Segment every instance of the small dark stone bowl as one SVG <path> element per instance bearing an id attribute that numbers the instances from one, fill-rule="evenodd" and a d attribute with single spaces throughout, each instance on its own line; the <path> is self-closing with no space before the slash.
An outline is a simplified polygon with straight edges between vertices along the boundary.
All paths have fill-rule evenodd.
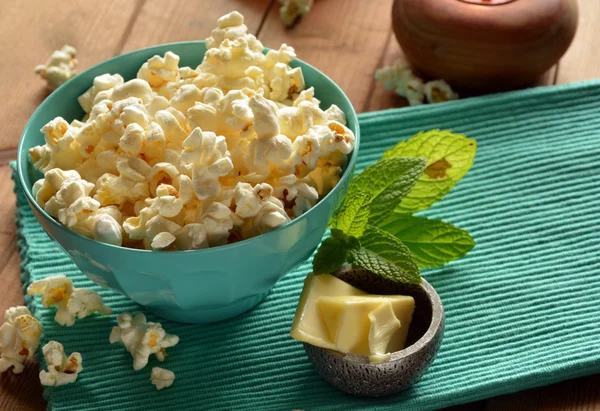
<path id="1" fill-rule="evenodd" d="M 444 330 L 444 312 L 441 299 L 432 286 L 425 279 L 420 285 L 399 285 L 384 281 L 373 282 L 368 272 L 348 266 L 343 267 L 336 275 L 345 281 L 371 294 L 410 295 L 415 299 L 415 310 L 409 331 L 406 348 L 402 350 L 392 353 L 389 361 L 381 364 L 371 364 L 366 356 L 346 354 L 305 343 L 304 347 L 310 361 L 322 377 L 333 386 L 349 394 L 371 397 L 379 397 L 393 395 L 411 386 L 422 377 L 434 359 L 441 344 Z"/>

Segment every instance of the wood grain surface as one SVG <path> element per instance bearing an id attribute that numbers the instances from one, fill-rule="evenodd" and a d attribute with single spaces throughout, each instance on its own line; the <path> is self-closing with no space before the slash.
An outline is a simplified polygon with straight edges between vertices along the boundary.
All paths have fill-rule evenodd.
<path id="1" fill-rule="evenodd" d="M 14 217 L 14 195 L 7 161 L 13 157 L 20 135 L 30 115 L 47 94 L 42 81 L 32 73 L 36 65 L 45 62 L 53 50 L 67 43 L 77 47 L 80 71 L 120 53 L 160 43 L 202 39 L 208 37 L 217 17 L 236 8 L 244 14 L 250 31 L 258 36 L 266 46 L 276 47 L 284 42 L 295 47 L 299 57 L 322 70 L 343 88 L 359 112 L 406 106 L 406 101 L 381 87 L 372 77 L 376 69 L 401 57 L 402 53 L 391 31 L 390 13 L 392 0 L 316 0 L 313 10 L 291 29 L 285 29 L 279 20 L 277 0 L 204 0 L 194 1 L 172 0 L 106 0 L 102 1 L 26 0 L 18 1 L 0 0 L 0 53 L 4 58 L 0 73 L 4 81 L 0 83 L 0 106 L 4 115 L 0 119 L 0 245 L 0 314 L 10 306 L 23 304 L 20 263 L 15 234 Z M 451 408 L 446 411 L 503 411 L 583 411 L 600 410 L 600 376 L 592 376 Z M 600 62 L 595 55 L 600 33 L 595 24 L 600 14 L 600 0 L 582 0 L 580 4 L 580 26 L 573 44 L 559 64 L 544 76 L 537 85 L 579 81 L 600 76 Z M 0 374 L 0 410 L 45 410 L 36 364 L 31 363 L 22 375 Z"/>

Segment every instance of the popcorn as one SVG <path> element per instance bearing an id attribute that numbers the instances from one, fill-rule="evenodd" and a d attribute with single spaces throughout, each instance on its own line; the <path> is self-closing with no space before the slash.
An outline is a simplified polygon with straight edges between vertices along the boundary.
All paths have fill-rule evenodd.
<path id="1" fill-rule="evenodd" d="M 331 121 L 335 121 L 345 126 L 347 123 L 345 114 L 337 105 L 333 104 L 325 111 L 326 117 L 327 115 L 327 120 Z"/>
<path id="2" fill-rule="evenodd" d="M 233 228 L 236 222 L 240 222 L 236 217 L 230 208 L 219 202 L 212 202 L 199 217 L 198 222 L 204 226 L 206 231 L 206 238 L 210 247 L 226 244 L 230 232 Z"/>
<path id="3" fill-rule="evenodd" d="M 48 88 L 52 90 L 56 89 L 70 79 L 76 75 L 74 68 L 77 64 L 75 48 L 68 45 L 65 45 L 60 49 L 53 52 L 49 60 L 44 65 L 38 65 L 35 69 L 35 73 L 40 75 L 42 78 L 46 80 Z"/>
<path id="4" fill-rule="evenodd" d="M 196 128 L 183 143 L 182 162 L 193 166 L 192 177 L 193 190 L 199 200 L 204 200 L 214 198 L 219 194 L 220 188 L 219 177 L 227 175 L 233 168 L 233 164 L 227 150 L 227 145 L 224 137 L 218 136 L 214 133 L 210 132 L 202 132 L 201 128 Z"/>
<path id="5" fill-rule="evenodd" d="M 309 12 L 313 4 L 313 0 L 279 0 L 280 4 L 282 5 L 280 9 L 280 15 L 281 19 L 285 26 L 289 27 L 293 25 L 301 16 Z"/>
<path id="6" fill-rule="evenodd" d="M 55 341 L 51 341 L 42 348 L 46 362 L 48 371 L 42 370 L 39 375 L 41 384 L 47 386 L 59 386 L 75 382 L 79 373 L 83 370 L 81 353 L 74 352 L 68 357 L 65 355 L 63 345 Z"/>
<path id="7" fill-rule="evenodd" d="M 208 235 L 206 228 L 203 224 L 191 223 L 186 225 L 175 233 L 175 245 L 177 249 L 182 250 L 209 248 Z"/>
<path id="8" fill-rule="evenodd" d="M 319 101 L 314 98 L 314 89 L 312 88 L 302 91 L 291 107 L 282 107 L 277 111 L 278 119 L 281 129 L 281 133 L 293 139 L 300 135 L 306 134 L 311 127 L 315 125 L 324 125 L 329 118 L 326 113 L 319 108 Z"/>
<path id="9" fill-rule="evenodd" d="M 156 55 L 152 57 L 145 63 L 142 66 L 138 72 L 137 77 L 140 79 L 144 80 L 154 89 L 160 88 L 170 82 L 175 82 L 179 76 L 179 66 L 180 57 L 169 51 L 162 57 Z"/>
<path id="10" fill-rule="evenodd" d="M 79 103 L 86 113 L 90 113 L 92 109 L 98 102 L 97 97 L 100 93 L 108 91 L 115 87 L 124 83 L 124 79 L 121 75 L 117 74 L 112 75 L 107 73 L 96 77 L 93 82 L 93 86 L 78 98 Z M 107 94 L 101 94 L 101 97 L 105 96 Z"/>
<path id="11" fill-rule="evenodd" d="M 234 191 L 235 215 L 244 220 L 243 234 L 248 235 L 258 235 L 272 230 L 284 224 L 290 220 L 281 201 L 273 196 L 273 188 L 268 184 L 257 184 L 253 188 L 251 184 L 239 182 Z"/>
<path id="12" fill-rule="evenodd" d="M 279 184 L 274 190 L 274 196 L 281 200 L 283 203 L 287 212 L 294 217 L 298 217 L 303 214 L 315 205 L 319 197 L 317 189 L 303 182 L 298 180 L 294 174 L 292 174 L 279 179 Z"/>
<path id="13" fill-rule="evenodd" d="M 376 71 L 375 76 L 376 80 L 381 81 L 385 90 L 393 90 L 399 95 L 406 98 L 411 106 L 423 104 L 425 97 L 429 103 L 435 103 L 458 99 L 459 97 L 444 80 L 437 80 L 426 83 L 420 78 L 414 75 L 406 60 L 398 60 L 391 66 L 382 68 Z"/>
<path id="14" fill-rule="evenodd" d="M 150 354 L 155 354 L 158 360 L 162 362 L 167 355 L 165 349 L 176 345 L 179 341 L 179 337 L 172 335 L 166 333 L 160 323 L 147 322 L 144 314 L 140 313 L 132 317 L 132 314 L 127 312 L 117 316 L 118 326 L 113 327 L 109 340 L 111 344 L 118 342 L 122 344 L 132 356 L 134 360 L 133 367 L 136 371 L 143 368 L 147 365 Z"/>
<path id="15" fill-rule="evenodd" d="M 152 239 L 151 246 L 153 250 L 163 250 L 169 247 L 175 242 L 176 238 L 174 235 L 168 232 L 163 232 L 158 234 Z"/>
<path id="16" fill-rule="evenodd" d="M 91 315 L 96 312 L 102 315 L 107 315 L 112 313 L 112 310 L 104 304 L 99 294 L 91 290 L 80 288 L 75 288 L 68 299 L 66 308 L 69 313 L 71 313 L 81 319 Z"/>
<path id="17" fill-rule="evenodd" d="M 77 99 L 87 116 L 70 123 L 59 117 L 42 127 L 45 144 L 30 149 L 32 164 L 45 176 L 33 185 L 32 191 L 36 201 L 51 216 L 76 233 L 107 244 L 159 250 L 187 250 L 218 246 L 267 232 L 299 216 L 315 205 L 338 182 L 348 154 L 355 148 L 355 138 L 346 125 L 345 114 L 335 105 L 323 111 L 312 87 L 307 90 L 301 69 L 289 66 L 296 56 L 293 48 L 285 44 L 264 54 L 264 46 L 248 30 L 240 13 L 233 12 L 222 17 L 206 42 L 208 49 L 201 64 L 195 68 L 179 67 L 180 57 L 171 52 L 149 58 L 140 68 L 136 78 L 126 81 L 118 74 L 104 74 L 95 78 L 92 86 Z M 66 308 L 72 291 L 58 307 L 57 318 L 63 324 L 73 323 L 75 314 Z M 311 3 L 303 0 L 287 4 L 288 10 Z"/>
<path id="18" fill-rule="evenodd" d="M 431 103 L 436 103 L 459 99 L 459 95 L 453 91 L 449 84 L 443 80 L 436 80 L 425 83 L 424 88 L 424 92 L 428 102 Z"/>
<path id="19" fill-rule="evenodd" d="M 71 280 L 64 275 L 57 275 L 35 281 L 28 286 L 27 291 L 28 295 L 43 295 L 41 300 L 43 307 L 55 307 L 58 309 L 54 318 L 57 323 L 64 326 L 70 326 L 74 324 L 75 316 L 81 319 L 86 317 L 96 312 L 105 315 L 112 313 L 111 309 L 103 304 L 101 297 L 95 292 L 91 290 L 74 288 Z"/>
<path id="20" fill-rule="evenodd" d="M 173 383 L 175 378 L 175 374 L 171 371 L 158 367 L 153 367 L 152 370 L 150 379 L 152 384 L 155 385 L 156 389 L 159 390 L 170 387 Z"/>
<path id="21" fill-rule="evenodd" d="M 8 308 L 5 312 L 4 317 L 4 322 L 0 328 L 0 373 L 4 372 L 12 367 L 14 375 L 22 372 L 24 368 L 23 364 L 26 359 L 32 358 L 38 347 L 42 330 L 38 320 L 34 318 L 26 307 L 22 306 Z"/>

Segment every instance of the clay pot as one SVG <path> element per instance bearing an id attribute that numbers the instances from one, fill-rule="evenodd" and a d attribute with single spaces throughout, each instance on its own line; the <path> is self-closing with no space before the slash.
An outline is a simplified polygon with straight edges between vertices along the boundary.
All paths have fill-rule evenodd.
<path id="1" fill-rule="evenodd" d="M 567 50 L 575 34 L 578 21 L 578 6 L 575 0 L 394 0 L 392 12 L 392 23 L 395 34 L 407 58 L 416 69 L 433 78 L 444 78 L 454 87 L 476 90 L 500 90 L 521 87 L 535 82 L 540 76 L 554 65 Z"/>

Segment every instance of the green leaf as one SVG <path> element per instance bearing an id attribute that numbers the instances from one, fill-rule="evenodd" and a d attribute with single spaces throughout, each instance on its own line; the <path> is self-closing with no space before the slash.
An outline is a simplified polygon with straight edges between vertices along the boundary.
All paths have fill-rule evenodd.
<path id="1" fill-rule="evenodd" d="M 409 250 L 402 242 L 392 235 L 374 226 L 368 225 L 360 241 L 361 248 L 357 249 L 353 249 L 349 251 L 349 261 L 353 264 L 370 271 L 375 274 L 397 283 L 412 284 L 417 284 L 421 282 L 421 279 L 418 266 Z"/>
<path id="2" fill-rule="evenodd" d="M 455 134 L 449 131 L 432 130 L 427 132 L 421 132 L 409 139 L 401 142 L 385 153 L 383 158 L 409 157 L 428 158 L 427 166 L 418 181 L 413 188 L 395 209 L 404 214 L 410 214 L 427 209 L 433 204 L 439 201 L 453 188 L 456 183 L 462 179 L 472 166 L 476 151 L 477 145 L 476 141 L 460 134 Z"/>
<path id="3" fill-rule="evenodd" d="M 331 222 L 331 227 L 342 231 L 348 235 L 353 236 L 358 238 L 362 235 L 369 220 L 370 210 L 369 204 L 371 201 L 371 196 L 368 194 L 357 190 L 346 195 L 344 202 L 342 206 L 334 217 Z"/>
<path id="4" fill-rule="evenodd" d="M 402 200 L 402 199 L 413 187 L 422 174 L 426 164 L 426 159 L 416 158 L 409 158 L 395 157 L 380 160 L 365 169 L 357 176 L 353 180 L 349 193 L 353 195 L 358 191 L 368 194 L 371 198 L 369 224 L 376 224 L 386 218 Z"/>
<path id="5" fill-rule="evenodd" d="M 380 228 L 394 235 L 406 245 L 410 250 L 420 268 L 425 268 L 441 266 L 449 262 L 463 257 L 475 246 L 475 242 L 467 231 L 460 229 L 449 223 L 420 217 L 408 216 L 396 212 L 382 224 Z"/>
<path id="6" fill-rule="evenodd" d="M 331 236 L 323 242 L 313 260 L 313 272 L 316 274 L 325 274 L 333 272 L 340 268 L 348 259 L 349 252 L 356 249 L 360 249 L 360 241 L 356 238 L 348 235 L 337 229 L 331 229 Z"/>

